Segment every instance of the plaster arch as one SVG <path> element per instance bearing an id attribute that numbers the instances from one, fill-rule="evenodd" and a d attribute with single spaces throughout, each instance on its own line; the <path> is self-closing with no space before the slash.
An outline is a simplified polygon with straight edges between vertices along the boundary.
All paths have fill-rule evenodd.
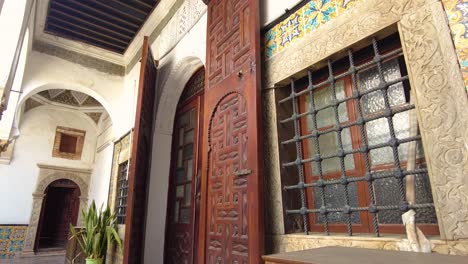
<path id="1" fill-rule="evenodd" d="M 171 70 L 167 78 L 161 85 L 163 88 L 158 111 L 156 115 L 156 129 L 162 132 L 172 134 L 173 124 L 178 103 L 186 84 L 197 70 L 205 64 L 197 57 L 186 57 L 178 62 Z"/>
<path id="2" fill-rule="evenodd" d="M 74 83 L 49 83 L 40 85 L 33 88 L 29 88 L 23 91 L 23 93 L 20 98 L 17 106 L 16 113 L 16 117 L 19 117 L 23 105 L 26 101 L 28 99 L 34 95 L 43 91 L 53 89 L 65 89 L 80 92 L 88 95 L 94 98 L 100 103 L 110 116 L 111 120 L 115 120 L 113 111 L 111 106 L 103 96 L 98 93 L 94 90 L 88 87 Z M 18 118 L 15 119 L 18 120 Z"/>
<path id="3" fill-rule="evenodd" d="M 45 191 L 50 184 L 58 180 L 65 179 L 69 180 L 77 184 L 82 194 L 87 194 L 88 192 L 88 184 L 81 179 L 82 178 L 76 175 L 70 174 L 64 177 L 65 176 L 61 173 L 55 173 L 51 175 L 42 180 L 37 186 L 35 192 L 37 195 L 45 193 Z"/>

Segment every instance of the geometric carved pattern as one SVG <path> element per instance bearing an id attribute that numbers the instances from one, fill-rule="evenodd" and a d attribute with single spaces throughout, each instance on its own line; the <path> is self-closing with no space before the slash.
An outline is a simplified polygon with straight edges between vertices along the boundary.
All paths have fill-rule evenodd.
<path id="1" fill-rule="evenodd" d="M 216 84 L 227 78 L 232 73 L 239 70 L 249 59 L 251 46 L 250 43 L 250 33 L 248 29 L 251 18 L 249 0 L 228 1 L 224 0 L 212 0 L 210 6 L 208 31 L 209 45 L 209 59 L 210 61 L 208 71 L 209 88 L 211 88 Z"/>
<path id="2" fill-rule="evenodd" d="M 210 146 L 208 174 L 208 194 L 207 250 L 206 263 L 248 263 L 248 208 L 247 189 L 248 183 L 247 162 L 247 117 L 246 102 L 243 96 L 237 93 L 230 93 L 221 100 L 216 108 L 210 124 L 209 141 Z"/>
<path id="3" fill-rule="evenodd" d="M 35 100 L 31 98 L 30 98 L 26 100 L 24 108 L 24 113 L 25 113 L 32 109 L 40 106 L 43 105 L 42 103 Z"/>
<path id="4" fill-rule="evenodd" d="M 46 90 L 38 93 L 39 96 L 53 102 L 61 104 L 69 105 L 77 107 L 101 107 L 102 105 L 95 99 L 87 94 L 75 91 L 70 90 L 58 89 L 49 89 L 51 90 Z"/>
<path id="5" fill-rule="evenodd" d="M 102 116 L 103 113 L 101 112 L 86 112 L 85 114 L 91 118 L 96 124 L 98 124 L 101 116 Z"/>
<path id="6" fill-rule="evenodd" d="M 196 71 L 190 79 L 185 86 L 184 90 L 179 100 L 179 104 L 181 104 L 189 99 L 190 99 L 195 95 L 204 90 L 205 82 L 205 69 L 206 68 L 202 67 L 200 69 Z"/>

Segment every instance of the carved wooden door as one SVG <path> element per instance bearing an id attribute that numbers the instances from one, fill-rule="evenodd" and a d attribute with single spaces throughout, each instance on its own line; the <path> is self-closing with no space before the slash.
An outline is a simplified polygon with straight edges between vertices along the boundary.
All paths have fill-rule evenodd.
<path id="1" fill-rule="evenodd" d="M 260 257 L 263 252 L 263 222 L 261 158 L 261 148 L 260 87 L 260 58 L 259 5 L 258 0 L 210 0 L 208 5 L 207 62 L 207 83 L 205 93 L 205 122 L 203 163 L 201 224 L 202 228 L 200 238 L 204 246 L 200 251 L 200 263 L 261 263 Z"/>
<path id="2" fill-rule="evenodd" d="M 197 242 L 196 237 L 197 231 L 196 220 L 197 196 L 200 177 L 199 170 L 199 142 L 200 116 L 202 100 L 201 95 L 197 97 L 185 104 L 177 111 L 174 129 L 174 135 L 172 151 L 172 161 L 168 202 L 168 220 L 166 234 L 166 238 L 165 263 L 178 264 L 193 263 L 196 255 L 194 251 Z"/>
<path id="3" fill-rule="evenodd" d="M 145 226 L 148 186 L 151 161 L 153 127 L 154 119 L 154 113 L 157 108 L 160 95 L 160 90 L 156 90 L 156 82 L 157 64 L 154 60 L 148 42 L 148 37 L 145 36 L 142 51 L 142 55 L 135 122 L 132 145 L 132 150 L 129 170 L 127 208 L 126 213 L 123 263 L 143 263 L 143 255 Z"/>

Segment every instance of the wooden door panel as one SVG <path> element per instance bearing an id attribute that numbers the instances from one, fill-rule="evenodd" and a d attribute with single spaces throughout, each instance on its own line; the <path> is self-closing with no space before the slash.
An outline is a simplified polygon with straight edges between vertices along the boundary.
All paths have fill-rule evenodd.
<path id="1" fill-rule="evenodd" d="M 173 134 L 170 177 L 169 186 L 165 251 L 165 259 L 164 263 L 172 263 L 176 264 L 183 263 L 197 263 L 198 236 L 200 200 L 199 199 L 200 190 L 201 144 L 200 138 L 203 119 L 203 94 L 205 79 L 205 69 L 202 67 L 195 72 L 185 86 L 177 107 L 177 111 L 174 125 Z M 180 206 L 176 206 L 177 202 L 185 201 L 190 198 L 190 223 L 179 223 L 179 210 L 175 216 L 176 209 L 188 210 L 188 205 Z M 193 149 L 191 153 L 184 158 L 184 148 L 193 143 Z M 184 187 L 185 192 L 183 196 L 177 195 L 177 188 Z M 181 178 L 177 173 L 181 169 L 186 173 Z M 179 162 L 179 153 L 182 153 L 182 158 Z M 186 191 L 189 184 L 190 192 Z"/>
<path id="2" fill-rule="evenodd" d="M 199 263 L 261 263 L 260 257 L 263 252 L 263 220 L 261 158 L 261 152 L 260 77 L 260 51 L 259 0 L 212 0 L 207 2 L 208 6 L 207 60 L 207 82 L 205 94 L 205 112 L 210 118 L 205 120 L 204 141 L 205 150 L 203 154 L 200 238 Z"/>
<path id="3" fill-rule="evenodd" d="M 148 186 L 151 160 L 153 124 L 154 124 L 154 113 L 157 108 L 160 93 L 156 86 L 157 63 L 154 61 L 148 41 L 148 37 L 145 36 L 142 51 L 142 55 L 136 114 L 133 137 L 128 183 L 128 193 L 125 226 L 124 251 L 123 263 L 143 263 L 143 257 L 144 239 Z"/>
<path id="4" fill-rule="evenodd" d="M 247 114 L 245 100 L 241 94 L 231 93 L 221 100 L 215 111 L 210 128 L 210 145 L 208 181 L 208 196 L 209 206 L 208 210 L 207 257 L 207 263 L 248 263 L 248 256 L 249 236 L 248 231 L 249 225 L 248 220 L 247 197 L 249 178 L 247 160 Z"/>

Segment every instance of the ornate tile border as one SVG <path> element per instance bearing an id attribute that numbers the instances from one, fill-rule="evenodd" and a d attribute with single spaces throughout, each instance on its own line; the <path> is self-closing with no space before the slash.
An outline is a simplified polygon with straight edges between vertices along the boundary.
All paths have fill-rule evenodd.
<path id="1" fill-rule="evenodd" d="M 267 60 L 279 53 L 306 35 L 317 30 L 318 28 L 334 19 L 342 14 L 346 11 L 351 9 L 359 2 L 364 0 L 310 0 L 307 4 L 266 32 L 264 36 L 264 47 L 265 57 Z"/>
<path id="2" fill-rule="evenodd" d="M 14 258 L 16 254 L 22 251 L 28 225 L 0 225 L 0 259 L 7 259 Z"/>
<path id="3" fill-rule="evenodd" d="M 447 16 L 451 30 L 459 61 L 462 71 L 466 90 L 468 91 L 468 0 L 442 0 Z"/>

